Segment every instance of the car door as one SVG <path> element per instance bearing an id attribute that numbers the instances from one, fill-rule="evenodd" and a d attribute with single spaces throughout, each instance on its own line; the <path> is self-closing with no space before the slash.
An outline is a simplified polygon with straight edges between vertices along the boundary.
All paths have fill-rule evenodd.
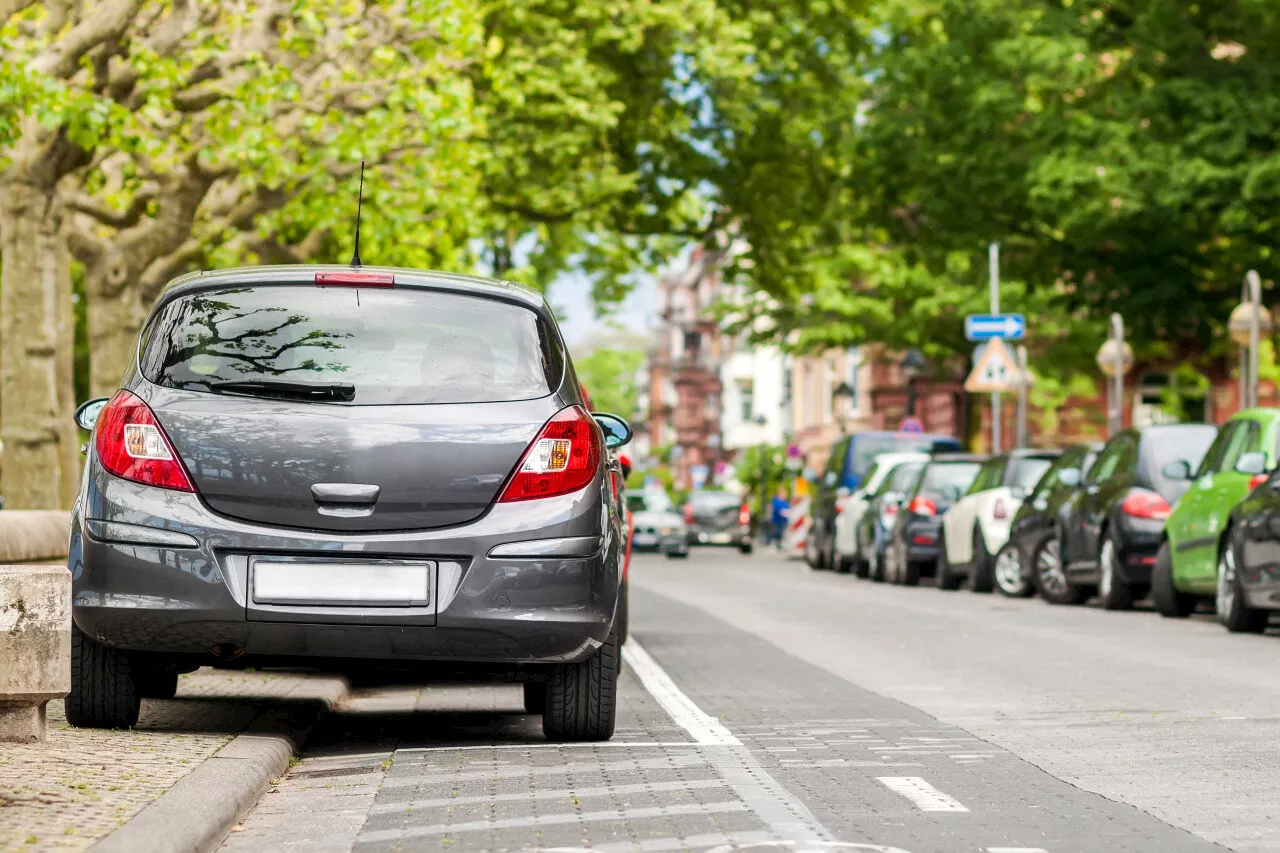
<path id="1" fill-rule="evenodd" d="M 1128 489 L 1132 482 L 1138 459 L 1138 435 L 1131 431 L 1117 436 L 1105 447 L 1092 467 L 1070 515 L 1070 522 L 1066 537 L 1067 552 L 1063 560 L 1069 567 L 1096 567 L 1102 526 L 1112 499 L 1119 491 Z"/>
<path id="2" fill-rule="evenodd" d="M 1183 570 L 1186 581 L 1206 588 L 1216 583 L 1218 546 L 1232 509 L 1247 493 L 1252 475 L 1238 472 L 1235 467 L 1244 454 L 1263 452 L 1263 432 L 1258 422 L 1243 419 L 1233 423 L 1230 438 L 1212 476 L 1211 488 L 1201 490 L 1200 500 L 1194 515 L 1200 530 L 1198 547 L 1189 553 L 1190 559 Z"/>
<path id="3" fill-rule="evenodd" d="M 1214 486 L 1214 478 L 1221 467 L 1222 461 L 1237 432 L 1239 422 L 1229 421 L 1221 430 L 1207 451 L 1198 469 L 1192 476 L 1191 485 L 1180 501 L 1175 514 L 1166 528 L 1170 546 L 1175 551 L 1174 562 L 1175 576 L 1183 577 L 1186 569 L 1198 574 L 1191 566 L 1201 561 L 1207 549 L 1212 543 L 1208 533 L 1208 524 L 1203 514 L 1207 496 Z"/>
<path id="4" fill-rule="evenodd" d="M 836 496 L 848 451 L 850 439 L 846 437 L 835 443 L 829 457 L 813 500 L 813 533 L 820 553 L 825 553 L 828 538 L 832 533 Z"/>

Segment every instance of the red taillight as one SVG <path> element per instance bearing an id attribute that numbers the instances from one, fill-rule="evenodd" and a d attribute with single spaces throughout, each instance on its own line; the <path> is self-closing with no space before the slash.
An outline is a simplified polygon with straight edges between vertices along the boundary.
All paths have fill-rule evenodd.
<path id="1" fill-rule="evenodd" d="M 1261 473 L 1253 476 L 1250 480 L 1248 486 L 1249 490 L 1251 491 L 1267 481 L 1269 475 L 1265 473 Z"/>
<path id="2" fill-rule="evenodd" d="M 394 275 L 382 273 L 365 273 L 352 271 L 354 272 L 338 272 L 316 273 L 314 277 L 315 286 L 349 286 L 360 287 L 389 288 L 394 286 Z"/>
<path id="3" fill-rule="evenodd" d="M 993 509 L 993 517 L 996 519 L 1004 519 L 1008 517 L 1008 511 L 1006 506 L 1002 499 L 997 499 Z"/>
<path id="4" fill-rule="evenodd" d="M 909 511 L 919 515 L 934 516 L 937 511 L 936 506 L 932 500 L 926 497 L 918 496 L 912 499 L 908 506 Z"/>
<path id="5" fill-rule="evenodd" d="M 100 413 L 95 430 L 95 447 L 99 459 L 108 472 L 122 479 L 166 489 L 191 492 L 195 490 L 189 477 L 157 419 L 145 402 L 127 390 L 120 390 Z"/>
<path id="6" fill-rule="evenodd" d="M 683 516 L 685 524 L 692 525 L 694 522 L 694 513 L 691 503 L 686 503 L 683 508 Z"/>
<path id="7" fill-rule="evenodd" d="M 1144 519 L 1161 520 L 1167 519 L 1171 513 L 1171 508 L 1167 501 L 1157 493 L 1145 490 L 1134 490 L 1122 501 L 1120 509 L 1123 513 L 1131 517 Z"/>
<path id="8" fill-rule="evenodd" d="M 597 473 L 601 460 L 603 442 L 596 424 L 581 407 L 571 406 L 562 410 L 550 419 L 526 451 L 513 476 L 502 493 L 499 502 L 511 502 L 569 494 L 585 487 Z"/>
<path id="9" fill-rule="evenodd" d="M 739 526 L 748 526 L 751 521 L 750 511 L 748 506 L 744 504 L 740 508 L 738 519 Z"/>
<path id="10" fill-rule="evenodd" d="M 612 471 L 610 472 L 611 478 L 611 488 L 616 502 L 621 500 L 619 484 L 619 473 Z"/>

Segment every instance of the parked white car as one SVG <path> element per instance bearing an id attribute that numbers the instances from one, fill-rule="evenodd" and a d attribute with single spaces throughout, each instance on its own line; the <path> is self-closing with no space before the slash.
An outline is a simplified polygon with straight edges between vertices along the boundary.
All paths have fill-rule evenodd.
<path id="1" fill-rule="evenodd" d="M 942 534 L 937 571 L 938 589 L 955 590 L 968 578 L 973 592 L 991 592 L 995 581 L 994 555 L 998 554 L 1008 540 L 1012 521 L 1023 500 L 1058 456 L 1060 451 L 1016 450 L 1007 454 L 991 458 L 985 462 L 967 493 L 951 507 L 942 520 Z"/>
<path id="2" fill-rule="evenodd" d="M 916 452 L 897 452 L 878 455 L 860 488 L 853 492 L 837 496 L 832 566 L 838 571 L 847 572 L 861 560 L 870 561 L 871 555 L 861 555 L 857 531 L 870 502 L 870 498 L 894 469 L 901 464 L 923 462 L 929 459 L 928 454 Z"/>

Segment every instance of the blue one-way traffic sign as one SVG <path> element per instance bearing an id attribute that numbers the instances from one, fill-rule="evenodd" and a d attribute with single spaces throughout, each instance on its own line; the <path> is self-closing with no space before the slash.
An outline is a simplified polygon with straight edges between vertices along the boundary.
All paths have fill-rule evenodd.
<path id="1" fill-rule="evenodd" d="M 1024 314 L 978 314 L 965 316 L 965 334 L 968 341 L 978 341 L 995 339 L 1020 340 L 1025 337 L 1026 325 Z"/>

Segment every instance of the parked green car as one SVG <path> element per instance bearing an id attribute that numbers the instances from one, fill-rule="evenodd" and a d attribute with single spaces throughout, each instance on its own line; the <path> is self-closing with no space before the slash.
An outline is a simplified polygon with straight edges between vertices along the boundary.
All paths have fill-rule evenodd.
<path id="1" fill-rule="evenodd" d="M 1280 409 L 1251 409 L 1236 414 L 1227 421 L 1206 453 L 1197 471 L 1192 473 L 1184 462 L 1170 462 L 1162 473 L 1166 478 L 1192 480 L 1188 490 L 1178 502 L 1165 525 L 1165 538 L 1159 549 L 1153 569 L 1151 595 L 1156 608 L 1163 616 L 1177 618 L 1190 616 L 1201 599 L 1214 599 L 1216 592 L 1219 557 L 1231 510 L 1280 463 Z"/>

